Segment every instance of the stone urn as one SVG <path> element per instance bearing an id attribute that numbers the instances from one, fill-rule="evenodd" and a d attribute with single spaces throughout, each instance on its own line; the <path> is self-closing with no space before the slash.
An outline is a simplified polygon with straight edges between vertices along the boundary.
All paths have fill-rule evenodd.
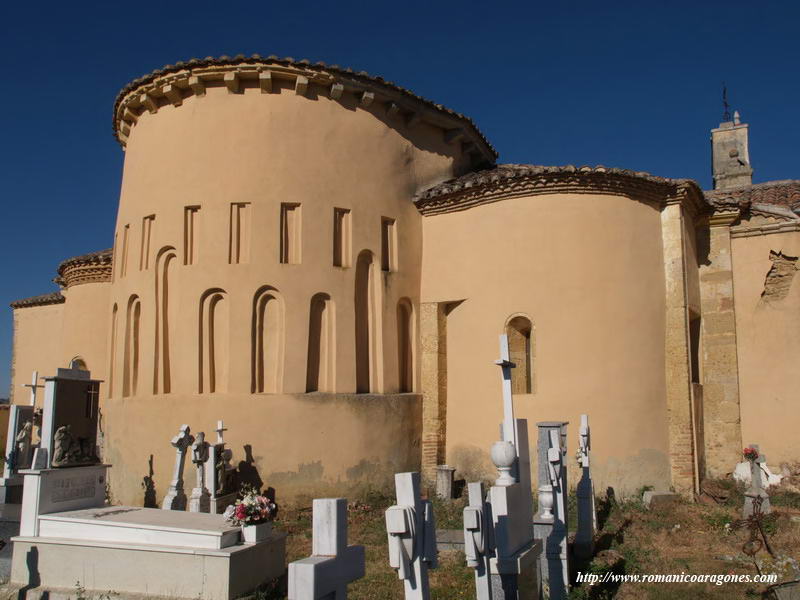
<path id="1" fill-rule="evenodd" d="M 241 525 L 243 542 L 245 544 L 255 544 L 266 540 L 270 535 L 272 531 L 272 522 L 270 521 L 256 524 L 245 524 Z"/>
<path id="2" fill-rule="evenodd" d="M 511 470 L 516 459 L 516 450 L 514 444 L 508 441 L 497 441 L 492 445 L 491 452 L 491 457 L 493 462 L 497 468 L 500 476 L 496 479 L 495 484 L 499 486 L 509 486 L 517 482 L 511 474 Z"/>

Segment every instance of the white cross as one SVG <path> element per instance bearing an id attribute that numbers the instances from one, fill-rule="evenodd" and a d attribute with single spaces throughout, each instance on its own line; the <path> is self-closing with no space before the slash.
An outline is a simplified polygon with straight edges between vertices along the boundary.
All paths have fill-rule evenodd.
<path id="1" fill-rule="evenodd" d="M 431 503 L 420 498 L 420 477 L 419 472 L 395 473 L 395 483 L 397 504 L 388 508 L 385 513 L 389 548 L 389 563 L 404 583 L 405 600 L 430 600 L 430 592 L 428 578 L 428 569 L 437 568 L 437 554 L 435 522 Z"/>
<path id="2" fill-rule="evenodd" d="M 346 600 L 347 584 L 363 577 L 365 573 L 365 552 L 363 546 L 347 546 L 347 501 L 343 498 L 334 499 L 313 499 L 313 525 L 312 556 L 289 564 L 288 571 L 288 600 L 317 600 L 323 598 L 335 600 Z"/>
<path id="3" fill-rule="evenodd" d="M 227 431 L 227 427 L 225 429 L 223 420 L 218 420 L 217 423 L 216 434 L 217 432 L 217 444 L 224 444 L 223 436 L 225 431 Z"/>
<path id="4" fill-rule="evenodd" d="M 38 385 L 37 382 L 39 377 L 38 375 L 38 371 L 33 371 L 32 380 L 31 384 L 23 384 L 23 387 L 27 387 L 31 389 L 30 402 L 30 406 L 35 406 L 37 392 L 37 388 L 43 388 L 43 385 Z"/>
<path id="5" fill-rule="evenodd" d="M 515 363 L 510 361 L 508 338 L 506 335 L 500 335 L 500 346 L 501 358 L 494 363 L 502 368 L 502 382 L 504 415 L 503 422 L 503 440 L 510 442 L 517 448 L 515 421 L 511 382 L 511 369 L 516 367 Z"/>

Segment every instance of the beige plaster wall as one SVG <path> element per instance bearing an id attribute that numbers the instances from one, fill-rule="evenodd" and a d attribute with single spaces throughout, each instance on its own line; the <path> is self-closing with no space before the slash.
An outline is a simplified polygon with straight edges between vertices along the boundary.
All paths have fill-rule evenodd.
<path id="1" fill-rule="evenodd" d="M 108 367 L 107 349 L 109 323 L 108 308 L 110 288 L 110 283 L 89 283 L 73 286 L 61 292 L 67 299 L 64 305 L 61 354 L 64 358 L 63 366 L 67 367 L 74 358 L 82 357 L 93 379 L 106 380 Z"/>
<path id="2" fill-rule="evenodd" d="M 800 406 L 797 382 L 800 371 L 797 358 L 800 354 L 800 283 L 795 275 L 787 296 L 775 302 L 765 303 L 761 298 L 767 274 L 772 266 L 769 256 L 771 250 L 795 257 L 800 256 L 800 233 L 781 233 L 732 239 L 734 291 L 741 405 L 742 442 L 759 444 L 770 465 L 776 465 L 783 461 L 800 461 L 800 445 L 798 441 L 797 426 L 800 421 Z"/>
<path id="3" fill-rule="evenodd" d="M 225 419 L 225 442 L 233 452 L 233 464 L 239 466 L 241 472 L 259 477 L 265 487 L 275 487 L 278 503 L 304 501 L 312 497 L 352 495 L 365 490 L 391 487 L 394 473 L 417 469 L 419 465 L 421 402 L 417 394 L 381 395 L 282 394 L 252 396 L 247 394 L 205 395 L 172 394 L 105 400 L 104 411 L 108 434 L 106 459 L 113 464 L 110 477 L 114 501 L 141 506 L 144 501 L 143 477 L 149 476 L 149 457 L 153 454 L 154 478 L 157 501 L 162 502 L 173 474 L 175 451 L 169 442 L 184 422 L 190 426 L 193 434 L 203 430 L 210 442 L 216 440 L 215 428 L 218 419 Z M 185 483 L 188 495 L 194 485 L 196 474 L 189 457 L 186 462 Z M 251 445 L 249 458 L 244 445 Z"/>
<path id="4" fill-rule="evenodd" d="M 65 357 L 62 347 L 63 333 L 63 319 L 65 304 L 53 304 L 47 305 L 13 309 L 14 328 L 12 357 L 12 375 L 10 395 L 10 403 L 29 404 L 30 390 L 21 386 L 30 384 L 33 371 L 38 371 L 40 376 L 55 375 L 57 368 L 68 368 L 71 356 Z M 37 405 L 41 406 L 43 396 L 40 389 Z"/>
<path id="5" fill-rule="evenodd" d="M 356 396 L 355 310 L 356 264 L 362 249 L 373 253 L 370 327 L 373 340 L 371 393 L 393 394 L 400 389 L 397 304 L 407 298 L 411 302 L 414 387 L 419 378 L 416 340 L 422 243 L 421 218 L 410 199 L 415 191 L 453 176 L 465 160 L 459 144 L 446 144 L 442 130 L 423 123 L 410 128 L 401 117 L 393 120 L 382 105 L 364 108 L 351 93 L 334 102 L 312 84 L 306 98 L 276 81 L 272 94 L 263 94 L 256 88 L 233 94 L 223 87 L 207 88 L 206 93 L 140 116 L 128 139 L 115 241 L 115 265 L 106 320 L 118 306 L 109 398 L 104 405 L 106 459 L 114 464 L 114 494 L 123 502 L 140 503 L 149 454 L 154 454 L 159 501 L 166 490 L 175 456 L 168 442 L 183 422 L 207 432 L 223 417 L 238 461 L 244 444 L 251 444 L 260 476 L 285 499 L 302 494 L 342 494 L 357 486 L 389 484 L 393 472 L 419 467 L 420 404 L 417 396 Z M 269 285 L 281 305 L 279 320 L 264 334 L 280 338 L 279 384 L 273 393 L 251 393 L 255 293 Z M 330 295 L 333 339 L 334 394 L 305 394 L 311 297 L 320 292 Z M 217 361 L 229 375 L 214 393 L 200 392 L 201 296 L 214 288 L 225 292 L 224 324 L 216 331 Z M 159 250 L 175 248 L 168 288 L 170 394 L 161 394 L 156 384 L 157 310 L 161 312 L 163 283 L 157 288 Z M 123 396 L 127 307 L 134 295 L 141 302 L 137 393 Z M 281 203 L 301 204 L 300 264 L 282 264 L 280 258 Z M 350 209 L 351 232 L 345 267 L 333 266 L 333 208 Z M 230 264 L 231 203 L 248 203 L 239 264 Z M 381 219 L 395 219 L 396 247 L 392 272 L 381 272 Z M 187 260 L 184 210 L 197 205 L 194 261 Z M 148 242 L 142 219 L 153 216 Z"/>
<path id="6" fill-rule="evenodd" d="M 450 177 L 460 157 L 460 146 L 445 144 L 441 130 L 422 124 L 412 128 L 391 121 L 378 109 L 357 107 L 357 100 L 347 93 L 337 102 L 313 91 L 307 99 L 286 88 L 267 95 L 254 88 L 232 95 L 224 88 L 209 88 L 204 96 L 189 96 L 180 107 L 164 106 L 155 114 L 143 113 L 128 139 L 116 238 L 116 260 L 112 297 L 122 314 L 131 295 L 139 295 L 142 305 L 140 387 L 152 388 L 155 329 L 155 258 L 160 248 L 173 246 L 179 254 L 169 295 L 170 310 L 178 306 L 173 325 L 172 388 L 175 393 L 198 391 L 198 317 L 201 294 L 214 287 L 227 291 L 229 307 L 229 391 L 240 393 L 250 390 L 251 313 L 255 291 L 266 284 L 277 289 L 285 307 L 283 328 L 285 341 L 282 392 L 305 392 L 309 302 L 319 291 L 331 295 L 335 309 L 335 392 L 355 392 L 354 307 L 355 266 L 359 252 L 366 248 L 374 254 L 376 302 L 382 317 L 374 321 L 378 347 L 376 372 L 382 372 L 371 391 L 390 392 L 398 391 L 397 303 L 409 297 L 416 314 L 419 300 L 419 266 L 421 259 L 421 218 L 409 199 L 416 189 Z M 279 264 L 280 203 L 302 204 L 302 264 Z M 248 256 L 242 264 L 229 264 L 230 204 L 237 202 L 250 203 Z M 352 237 L 349 267 L 333 267 L 333 207 L 351 209 Z M 381 217 L 396 219 L 397 272 L 381 273 Z M 193 265 L 184 265 L 184 206 L 200 205 L 197 221 L 198 254 Z M 143 217 L 155 215 L 148 249 L 149 267 L 140 269 Z M 129 225 L 126 275 L 122 277 L 123 227 Z M 115 370 L 121 369 L 122 352 L 118 348 Z M 123 383 L 115 376 L 115 387 Z"/>
<path id="7" fill-rule="evenodd" d="M 660 215 L 658 209 L 625 197 L 585 194 L 560 194 L 510 199 L 464 211 L 424 218 L 423 302 L 464 300 L 447 315 L 447 461 L 458 469 L 458 477 L 494 476 L 487 452 L 497 437 L 502 411 L 500 370 L 493 363 L 499 356 L 498 337 L 510 315 L 525 314 L 533 321 L 533 394 L 515 396 L 516 416 L 529 419 L 532 453 L 535 457 L 536 421 L 569 420 L 569 456 L 574 455 L 581 412 L 591 415 L 593 466 L 598 492 L 611 485 L 618 494 L 629 494 L 644 484 L 669 487 L 669 452 L 665 398 L 665 294 Z"/>

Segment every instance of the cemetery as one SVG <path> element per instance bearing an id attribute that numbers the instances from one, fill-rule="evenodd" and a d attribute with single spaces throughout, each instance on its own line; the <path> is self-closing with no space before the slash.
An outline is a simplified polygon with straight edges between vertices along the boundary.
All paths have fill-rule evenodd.
<path id="1" fill-rule="evenodd" d="M 497 471 L 495 480 L 456 483 L 453 468 L 442 464 L 435 481 L 423 481 L 419 472 L 395 473 L 394 494 L 375 489 L 363 498 L 315 498 L 309 508 L 295 503 L 281 517 L 273 489 L 263 492 L 239 480 L 225 441 L 225 422 L 217 421 L 215 443 L 185 423 L 168 443 L 174 452 L 174 475 L 159 508 L 124 506 L 108 502 L 108 478 L 113 476 L 113 465 L 103 463 L 97 451 L 99 385 L 86 370 L 60 369 L 40 386 L 34 373 L 30 406 L 15 407 L 9 422 L 4 515 L 7 520 L 19 519 L 19 534 L 14 537 L 10 577 L 3 589 L 9 596 L 58 597 L 79 590 L 79 596 L 232 599 L 245 597 L 299 600 L 367 598 L 514 600 L 627 597 L 623 582 L 586 578 L 651 572 L 696 571 L 705 563 L 709 572 L 718 572 L 723 561 L 728 574 L 754 569 L 777 574 L 772 586 L 749 586 L 746 593 L 774 593 L 776 598 L 791 598 L 792 588 L 782 588 L 800 576 L 800 564 L 793 552 L 800 540 L 800 490 L 788 481 L 800 481 L 800 472 L 787 471 L 770 483 L 764 455 L 755 443 L 744 449 L 736 480 L 708 481 L 694 504 L 674 493 L 645 490 L 633 498 L 615 498 L 613 488 L 598 496 L 591 474 L 592 441 L 589 415 L 583 415 L 574 439 L 576 452 L 571 461 L 568 421 L 537 422 L 536 441 L 530 440 L 527 419 L 516 419 L 508 338 L 500 335 L 498 402 L 504 407 L 497 440 L 487 451 Z M 686 543 L 702 527 L 729 538 L 729 549 L 745 539 L 739 552 L 724 556 L 718 543 L 707 549 L 713 555 L 668 555 L 684 545 L 702 553 L 698 538 Z M 567 470 L 579 469 L 577 485 L 569 490 Z M 41 412 L 35 409 L 39 387 L 45 395 Z M 701 583 L 690 589 L 711 593 Z M 529 452 L 535 447 L 535 470 Z"/>
<path id="2" fill-rule="evenodd" d="M 112 134 L 126 155 L 112 248 L 65 259 L 57 268 L 58 291 L 14 301 L 11 393 L 0 493 L 1 598 L 280 600 L 402 599 L 407 600 L 659 600 L 667 597 L 796 599 L 800 593 L 800 466 L 796 386 L 800 293 L 795 280 L 800 249 L 800 181 L 752 182 L 747 125 L 736 111 L 711 131 L 714 190 L 703 191 L 697 182 L 618 168 L 497 164 L 498 153 L 471 119 L 375 75 L 323 63 L 257 55 L 183 60 L 152 72 L 122 87 L 113 106 Z"/>

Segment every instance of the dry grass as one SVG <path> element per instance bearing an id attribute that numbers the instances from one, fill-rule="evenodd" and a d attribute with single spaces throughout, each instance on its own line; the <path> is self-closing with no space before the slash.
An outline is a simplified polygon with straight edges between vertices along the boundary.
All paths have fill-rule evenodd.
<path id="1" fill-rule="evenodd" d="M 749 529 L 730 526 L 741 518 L 742 488 L 727 482 L 718 482 L 730 492 L 724 504 L 683 502 L 655 511 L 647 511 L 640 502 L 629 502 L 611 506 L 609 516 L 598 538 L 598 555 L 590 565 L 575 565 L 585 570 L 600 572 L 610 569 L 617 573 L 640 574 L 731 574 L 754 575 L 758 573 L 756 565 L 742 550 L 743 543 L 749 538 Z M 717 600 L 762 598 L 767 585 L 742 583 L 708 584 L 625 583 L 618 586 L 590 586 L 576 587 L 570 597 L 577 599 L 661 600 L 671 598 L 692 598 Z M 772 513 L 765 522 L 768 540 L 776 554 L 800 560 L 800 523 L 792 520 L 792 516 L 800 518 L 800 509 L 794 508 L 800 497 L 789 492 L 776 494 Z M 791 580 L 796 576 L 790 568 L 780 568 L 763 548 L 754 557 L 763 573 L 778 573 L 780 580 Z"/>
<path id="2" fill-rule="evenodd" d="M 728 482 L 719 483 L 728 490 L 728 499 L 724 504 L 683 502 L 657 511 L 647 511 L 640 502 L 598 505 L 606 511 L 601 517 L 602 530 L 598 533 L 596 556 L 590 564 L 574 564 L 575 570 L 640 574 L 753 574 L 757 572 L 753 562 L 742 553 L 742 545 L 748 537 L 748 531 L 725 527 L 741 517 L 741 489 Z M 364 545 L 366 552 L 366 576 L 349 586 L 348 596 L 352 600 L 403 599 L 403 584 L 388 565 L 387 541 L 384 525 L 384 510 L 393 503 L 393 498 L 374 492 L 349 507 L 349 543 Z M 638 584 L 626 583 L 619 586 L 576 586 L 570 598 L 589 600 L 616 598 L 623 600 L 663 600 L 677 598 L 719 600 L 760 598 L 766 586 L 758 584 Z M 800 523 L 792 520 L 792 515 L 800 519 L 800 495 L 789 490 L 772 494 L 774 516 L 767 521 L 769 540 L 776 553 L 800 559 Z M 440 567 L 429 573 L 433 600 L 471 599 L 475 597 L 472 569 L 467 569 L 462 552 L 440 552 Z M 287 532 L 287 562 L 311 555 L 311 511 L 309 506 L 282 510 L 275 527 Z M 434 502 L 438 528 L 459 528 L 464 501 L 458 500 L 451 503 Z M 259 600 L 285 599 L 285 578 L 267 591 L 259 593 Z M 762 549 L 756 556 L 765 573 L 775 572 L 766 552 Z"/>

